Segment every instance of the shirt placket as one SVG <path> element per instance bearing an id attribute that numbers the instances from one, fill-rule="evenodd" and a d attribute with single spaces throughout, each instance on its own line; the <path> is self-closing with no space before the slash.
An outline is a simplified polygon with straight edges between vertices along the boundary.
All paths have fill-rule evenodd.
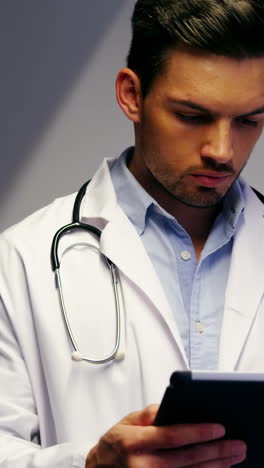
<path id="1" fill-rule="evenodd" d="M 201 356 L 200 351 L 203 345 L 204 336 L 205 330 L 205 325 L 200 315 L 199 306 L 200 300 L 201 278 L 201 263 L 197 268 L 194 276 L 191 295 L 189 313 L 190 322 L 189 327 L 189 361 L 191 369 L 201 369 Z"/>

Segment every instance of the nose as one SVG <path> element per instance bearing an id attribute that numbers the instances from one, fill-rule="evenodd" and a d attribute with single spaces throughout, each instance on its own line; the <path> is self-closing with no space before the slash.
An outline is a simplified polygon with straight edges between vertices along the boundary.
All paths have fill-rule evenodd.
<path id="1" fill-rule="evenodd" d="M 201 158 L 208 158 L 213 159 L 220 164 L 224 164 L 232 160 L 234 155 L 233 138 L 232 123 L 226 120 L 222 121 L 219 120 L 213 123 L 207 128 L 205 133 L 203 136 L 203 142 L 201 146 Z"/>

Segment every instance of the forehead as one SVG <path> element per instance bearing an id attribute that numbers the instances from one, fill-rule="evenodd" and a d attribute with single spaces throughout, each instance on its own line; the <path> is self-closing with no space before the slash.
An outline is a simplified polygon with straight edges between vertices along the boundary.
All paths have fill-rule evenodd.
<path id="1" fill-rule="evenodd" d="M 162 98 L 180 99 L 184 99 L 196 102 L 206 107 L 214 109 L 218 112 L 225 111 L 245 113 L 264 104 L 264 57 L 239 59 L 232 58 L 210 54 L 200 51 L 184 48 L 179 48 L 172 51 L 168 54 L 167 60 L 161 73 L 157 77 L 153 84 L 150 94 L 158 95 Z"/>

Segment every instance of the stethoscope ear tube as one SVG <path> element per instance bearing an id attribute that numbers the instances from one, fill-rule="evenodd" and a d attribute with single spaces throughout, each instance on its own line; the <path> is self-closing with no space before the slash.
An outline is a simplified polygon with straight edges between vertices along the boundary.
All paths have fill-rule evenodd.
<path id="1" fill-rule="evenodd" d="M 73 208 L 72 221 L 73 225 L 75 223 L 79 223 L 80 221 L 80 208 L 82 200 L 86 191 L 86 189 L 88 185 L 90 182 L 90 180 L 89 180 L 83 184 L 79 190 L 76 197 Z"/>
<path id="2" fill-rule="evenodd" d="M 79 229 L 83 229 L 92 232 L 97 235 L 99 239 L 101 235 L 101 231 L 95 227 L 80 222 L 80 206 L 90 180 L 89 180 L 83 184 L 79 190 L 75 199 L 72 216 L 72 222 L 64 226 L 58 230 L 55 234 L 53 238 L 51 249 L 51 261 L 52 271 L 54 271 L 60 267 L 60 264 L 58 256 L 58 245 L 60 240 L 62 236 L 69 232 L 73 230 Z"/>
<path id="3" fill-rule="evenodd" d="M 85 230 L 94 233 L 100 240 L 101 232 L 99 229 L 94 226 L 78 222 L 73 222 L 60 228 L 55 234 L 53 238 L 51 249 L 51 262 L 52 270 L 54 271 L 60 267 L 60 263 L 58 255 L 58 247 L 60 239 L 66 234 L 72 231 L 77 230 Z"/>
<path id="4" fill-rule="evenodd" d="M 71 223 L 69 224 L 64 226 L 58 230 L 55 234 L 53 238 L 51 249 L 51 261 L 52 271 L 59 270 L 60 264 L 58 256 L 58 247 L 61 237 L 72 229 L 78 227 L 78 224 L 74 223 L 75 224 Z"/>

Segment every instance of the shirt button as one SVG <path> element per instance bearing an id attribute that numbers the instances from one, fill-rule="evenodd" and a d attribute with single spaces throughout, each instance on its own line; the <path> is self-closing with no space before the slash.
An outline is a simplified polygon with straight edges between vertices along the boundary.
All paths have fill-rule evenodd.
<path id="1" fill-rule="evenodd" d="M 182 259 L 186 261 L 190 259 L 191 257 L 191 253 L 187 250 L 185 250 L 180 253 L 182 254 L 180 254 Z"/>
<path id="2" fill-rule="evenodd" d="M 203 334 L 204 332 L 204 324 L 202 322 L 198 321 L 196 323 L 196 327 L 197 331 L 199 334 Z"/>

